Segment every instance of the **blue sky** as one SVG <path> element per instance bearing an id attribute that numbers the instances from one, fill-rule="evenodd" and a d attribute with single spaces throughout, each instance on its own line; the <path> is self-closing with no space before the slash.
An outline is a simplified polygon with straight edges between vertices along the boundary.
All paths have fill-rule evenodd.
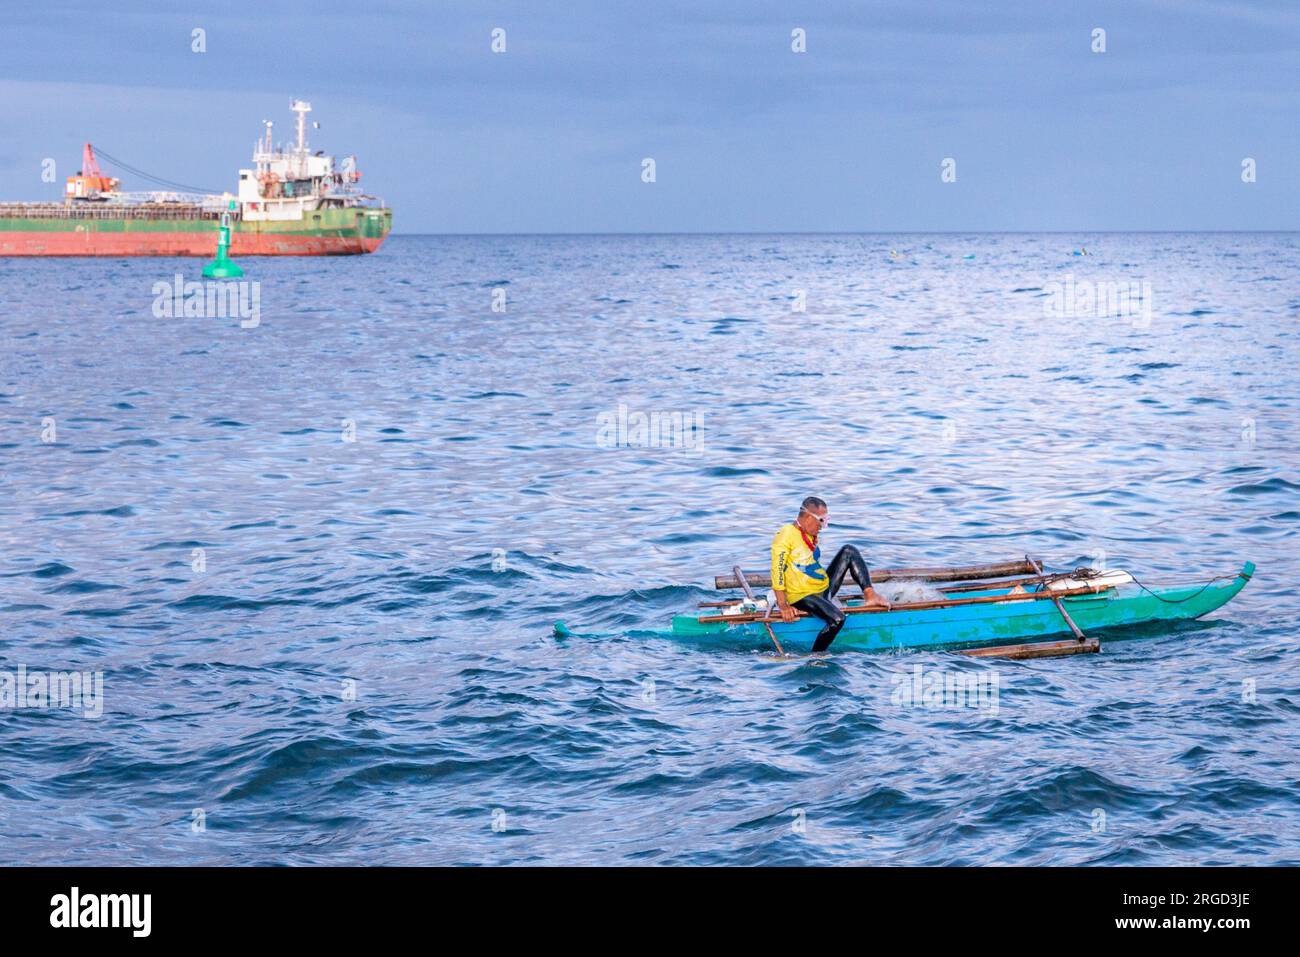
<path id="1" fill-rule="evenodd" d="M 312 146 L 357 155 L 367 186 L 394 207 L 396 232 L 511 232 L 1300 229 L 1300 5 L 1293 0 L 1124 0 L 1120 2 L 769 2 L 762 0 L 503 2 L 235 2 L 158 12 L 156 3 L 56 3 L 6 9 L 0 44 L 0 199 L 56 199 L 61 187 L 40 182 L 41 159 L 55 157 L 60 178 L 76 169 L 84 139 L 160 177 L 231 189 L 265 117 L 289 134 L 291 95 L 311 100 L 320 126 Z M 497 56 L 488 49 L 493 27 L 506 29 L 508 52 Z M 791 53 L 790 31 L 807 30 L 808 53 Z M 939 181 L 944 157 L 957 160 L 957 182 Z M 658 182 L 641 182 L 642 158 L 655 158 Z M 207 31 L 207 53 L 190 52 L 194 27 Z M 1094 27 L 1107 31 L 1107 53 L 1090 52 Z M 1258 182 L 1240 181 L 1245 156 L 1257 160 Z"/>

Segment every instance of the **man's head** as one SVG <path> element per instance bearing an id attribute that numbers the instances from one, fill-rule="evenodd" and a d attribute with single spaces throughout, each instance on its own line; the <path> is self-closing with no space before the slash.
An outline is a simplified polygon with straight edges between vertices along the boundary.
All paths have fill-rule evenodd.
<path id="1" fill-rule="evenodd" d="M 811 536 L 816 536 L 828 523 L 828 507 L 825 501 L 815 496 L 809 496 L 802 501 L 796 523 L 805 533 Z"/>

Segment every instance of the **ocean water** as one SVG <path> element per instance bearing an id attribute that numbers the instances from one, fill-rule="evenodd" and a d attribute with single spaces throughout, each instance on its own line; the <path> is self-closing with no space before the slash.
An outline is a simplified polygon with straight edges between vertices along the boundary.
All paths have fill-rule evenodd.
<path id="1" fill-rule="evenodd" d="M 10 864 L 1300 864 L 1300 652 L 1298 637 L 1300 234 L 1098 235 L 395 237 L 370 258 L 244 260 L 258 287 L 258 325 L 223 316 L 159 318 L 154 283 L 199 278 L 195 260 L 0 261 L 0 672 L 102 672 L 102 714 L 28 704 L 0 709 L 0 835 Z M 669 616 L 715 596 L 711 578 L 738 563 L 763 568 L 768 540 L 808 493 L 830 501 L 829 548 L 854 541 L 875 565 L 985 562 L 1033 553 L 1054 570 L 1103 561 L 1149 582 L 1204 579 L 1256 561 L 1255 580 L 1208 621 L 1104 637 L 1102 655 L 1026 662 L 978 662 L 937 652 L 779 660 L 761 646 L 703 647 L 664 636 Z M 919 667 L 923 674 L 997 676 L 997 698 L 976 707 L 908 706 L 894 692 Z M 1122 313 L 1088 303 L 1090 283 L 1136 283 Z M 680 430 L 637 430 L 649 413 Z"/>

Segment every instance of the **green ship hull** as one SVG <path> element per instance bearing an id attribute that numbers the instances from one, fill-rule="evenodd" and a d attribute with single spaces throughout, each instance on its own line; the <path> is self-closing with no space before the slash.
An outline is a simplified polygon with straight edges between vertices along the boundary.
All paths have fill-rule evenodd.
<path id="1" fill-rule="evenodd" d="M 0 204 L 0 256 L 190 256 L 211 258 L 215 251 L 221 212 L 209 208 L 163 204 L 132 206 L 86 203 L 73 205 L 44 204 L 38 205 Z M 376 252 L 393 227 L 391 208 L 355 207 L 328 207 L 302 213 L 301 218 L 281 220 L 250 220 L 233 218 L 230 254 L 236 257 L 266 255 L 352 255 Z"/>

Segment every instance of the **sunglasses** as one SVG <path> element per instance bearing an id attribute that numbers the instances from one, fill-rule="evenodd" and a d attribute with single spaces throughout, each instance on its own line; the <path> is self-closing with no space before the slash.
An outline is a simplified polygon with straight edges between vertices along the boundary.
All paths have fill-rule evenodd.
<path id="1" fill-rule="evenodd" d="M 823 515 L 818 515 L 805 508 L 800 511 L 806 512 L 819 522 L 822 527 L 829 525 L 829 512 Z"/>

